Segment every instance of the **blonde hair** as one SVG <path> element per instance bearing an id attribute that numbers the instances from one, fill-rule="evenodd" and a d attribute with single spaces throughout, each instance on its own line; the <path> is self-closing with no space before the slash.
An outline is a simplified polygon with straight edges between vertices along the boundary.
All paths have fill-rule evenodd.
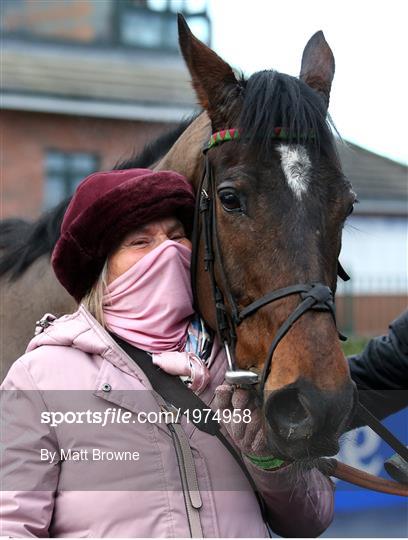
<path id="1" fill-rule="evenodd" d="M 105 325 L 103 309 L 103 297 L 106 293 L 107 282 L 108 272 L 108 260 L 106 260 L 99 276 L 97 280 L 94 284 L 90 290 L 83 298 L 81 302 L 96 320 L 105 328 Z"/>

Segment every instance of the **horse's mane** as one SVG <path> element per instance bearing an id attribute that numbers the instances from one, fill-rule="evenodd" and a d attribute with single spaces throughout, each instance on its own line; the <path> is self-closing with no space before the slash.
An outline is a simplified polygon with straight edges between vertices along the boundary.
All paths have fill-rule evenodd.
<path id="1" fill-rule="evenodd" d="M 9 274 L 10 279 L 16 279 L 36 260 L 43 255 L 50 255 L 60 235 L 60 229 L 64 214 L 72 197 L 66 199 L 49 211 L 42 214 L 33 224 L 21 219 L 12 218 L 0 221 L 0 249 L 4 251 L 0 257 L 0 276 Z M 195 118 L 194 116 L 183 121 L 173 129 L 161 135 L 156 139 L 148 143 L 140 153 L 116 164 L 113 169 L 147 168 L 166 153 Z"/>
<path id="2" fill-rule="evenodd" d="M 261 159 L 270 157 L 272 146 L 276 141 L 274 137 L 274 128 L 285 127 L 288 131 L 290 142 L 301 143 L 308 143 L 333 158 L 336 154 L 331 127 L 335 129 L 330 118 L 326 114 L 326 109 L 322 100 L 319 95 L 300 79 L 271 70 L 266 70 L 255 73 L 246 81 L 242 81 L 245 88 L 242 112 L 240 116 L 240 127 L 249 146 Z"/>

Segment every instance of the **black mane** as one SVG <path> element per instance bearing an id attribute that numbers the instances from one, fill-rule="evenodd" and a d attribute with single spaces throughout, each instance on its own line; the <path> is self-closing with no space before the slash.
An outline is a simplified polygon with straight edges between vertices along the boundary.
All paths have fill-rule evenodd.
<path id="1" fill-rule="evenodd" d="M 63 217 L 71 198 L 67 198 L 49 211 L 42 214 L 38 220 L 32 223 L 20 219 L 12 218 L 0 221 L 0 249 L 5 251 L 0 258 L 0 276 L 9 274 L 10 279 L 16 279 L 37 259 L 44 255 L 50 255 L 59 237 Z M 195 118 L 194 116 L 183 121 L 176 127 L 163 134 L 153 141 L 146 144 L 142 152 L 116 164 L 113 169 L 147 168 L 166 153 Z"/>
<path id="2" fill-rule="evenodd" d="M 245 83 L 245 88 L 243 106 L 240 118 L 240 128 L 248 143 L 261 159 L 270 156 L 273 143 L 277 141 L 274 137 L 274 128 L 285 127 L 289 133 L 289 142 L 308 143 L 325 152 L 329 155 L 335 155 L 335 150 L 332 133 L 330 126 L 333 126 L 330 120 L 326 120 L 326 110 L 323 102 L 319 95 L 306 84 L 297 78 L 271 70 L 266 70 L 253 74 Z"/>
<path id="3" fill-rule="evenodd" d="M 0 276 L 10 272 L 10 278 L 15 279 L 19 276 L 38 258 L 47 253 L 51 254 L 53 248 L 58 238 L 63 217 L 70 200 L 70 198 L 63 201 L 49 211 L 42 214 L 38 220 L 32 224 L 23 220 L 7 219 L 0 222 L 0 230 L 1 246 L 5 251 L 0 258 Z"/>

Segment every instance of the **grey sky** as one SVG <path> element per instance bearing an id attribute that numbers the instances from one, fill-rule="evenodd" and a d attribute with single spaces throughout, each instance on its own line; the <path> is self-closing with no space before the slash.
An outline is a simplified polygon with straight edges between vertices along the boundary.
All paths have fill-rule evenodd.
<path id="1" fill-rule="evenodd" d="M 321 29 L 333 51 L 336 61 L 336 72 L 331 95 L 330 113 L 342 137 L 377 153 L 406 163 L 408 159 L 407 141 L 408 117 L 406 102 L 408 94 L 407 87 L 407 0 L 279 0 L 210 0 L 213 29 L 213 48 L 227 61 L 247 74 L 263 69 L 274 69 L 294 75 L 298 75 L 303 47 L 314 32 Z"/>

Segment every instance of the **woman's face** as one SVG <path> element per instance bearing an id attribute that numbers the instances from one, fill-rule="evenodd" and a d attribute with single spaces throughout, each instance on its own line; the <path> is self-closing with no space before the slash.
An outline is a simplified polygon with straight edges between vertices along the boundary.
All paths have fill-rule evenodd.
<path id="1" fill-rule="evenodd" d="M 108 260 L 108 285 L 151 251 L 160 245 L 163 241 L 172 240 L 181 243 L 186 246 L 191 250 L 192 246 L 190 241 L 186 236 L 183 226 L 179 220 L 170 217 L 150 222 L 143 226 L 137 228 L 126 236 L 122 241 L 118 248 L 111 254 Z"/>

